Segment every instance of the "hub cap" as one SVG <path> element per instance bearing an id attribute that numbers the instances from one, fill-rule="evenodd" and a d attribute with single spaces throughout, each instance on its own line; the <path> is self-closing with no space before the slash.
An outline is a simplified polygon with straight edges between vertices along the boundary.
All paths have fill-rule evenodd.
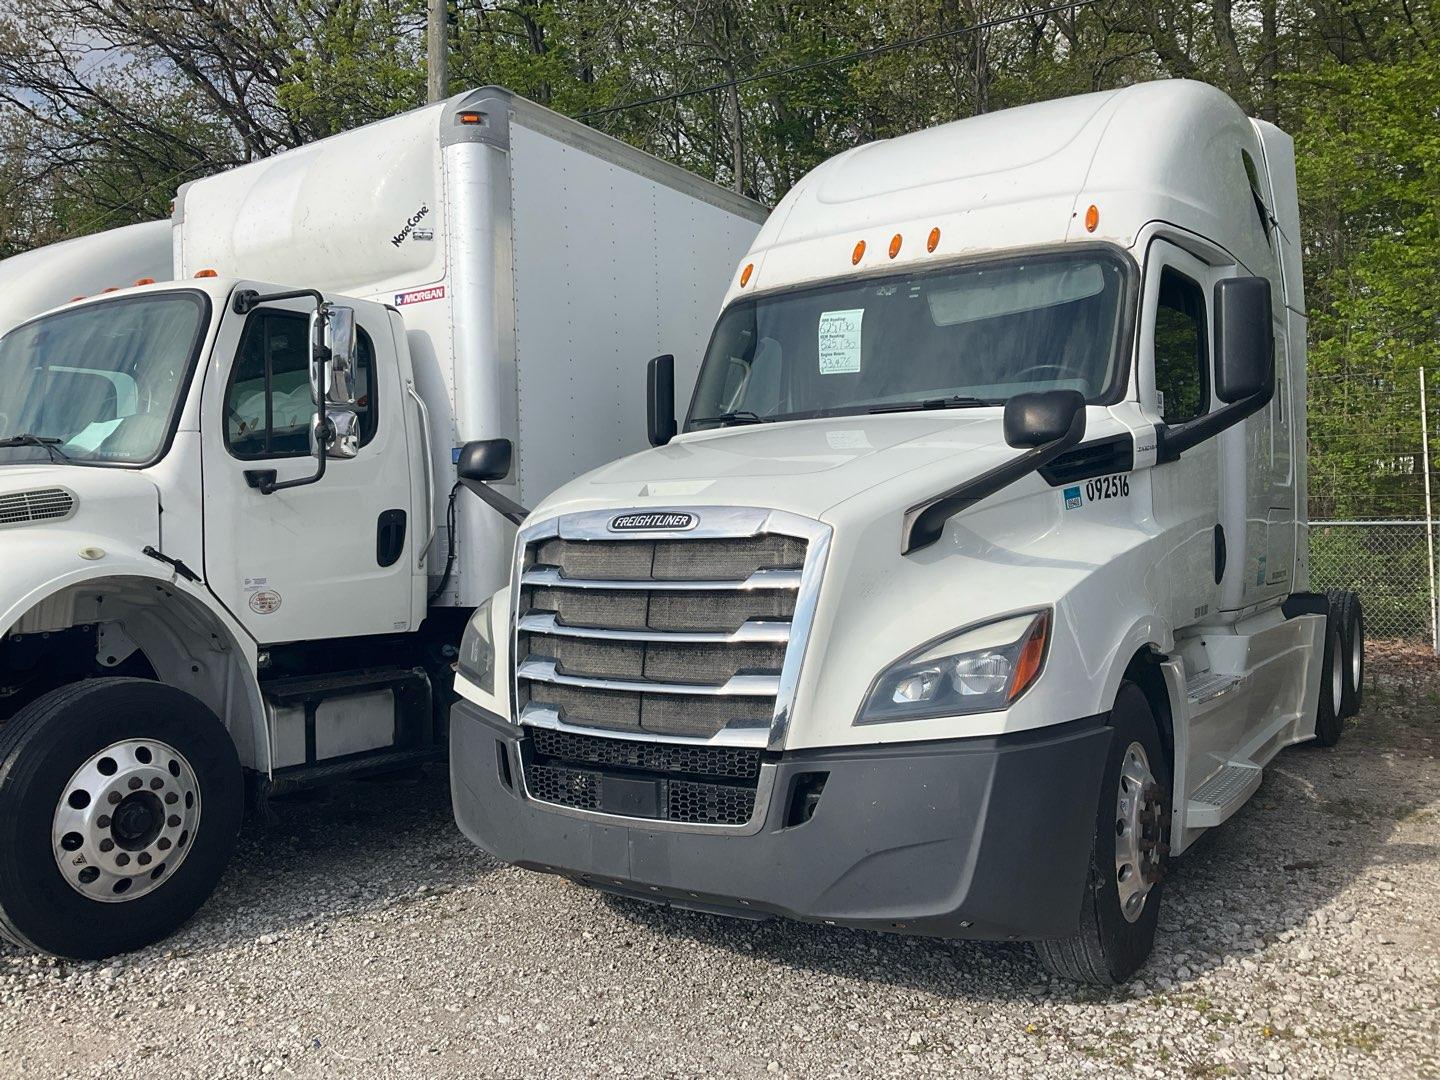
<path id="1" fill-rule="evenodd" d="M 1121 910 L 1126 920 L 1133 923 L 1140 918 L 1150 891 L 1160 880 L 1160 862 L 1164 849 L 1161 838 L 1163 805 L 1160 787 L 1151 770 L 1145 748 L 1137 742 L 1132 742 L 1126 750 L 1118 784 L 1115 824 L 1116 833 L 1115 864 L 1117 887 Z"/>
<path id="2" fill-rule="evenodd" d="M 148 894 L 172 877 L 188 853 L 201 815 L 200 791 L 193 768 L 181 754 L 166 744 L 152 740 L 125 740 L 96 753 L 77 770 L 60 795 L 52 826 L 52 846 L 61 874 L 76 892 L 99 902 L 124 902 Z"/>

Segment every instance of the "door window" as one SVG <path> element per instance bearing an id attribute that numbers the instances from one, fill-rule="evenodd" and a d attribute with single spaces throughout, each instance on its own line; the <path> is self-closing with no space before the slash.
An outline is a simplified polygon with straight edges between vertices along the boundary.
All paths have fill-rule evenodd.
<path id="1" fill-rule="evenodd" d="M 249 317 L 225 399 L 225 442 L 234 456 L 246 459 L 310 455 L 309 430 L 315 411 L 309 375 L 309 316 L 301 313 L 264 308 Z M 357 408 L 360 418 L 360 445 L 368 444 L 376 429 L 376 413 L 372 396 L 373 345 L 363 329 L 357 332 Z"/>
<path id="2" fill-rule="evenodd" d="M 1207 330 L 1203 290 L 1197 283 L 1167 266 L 1162 270 L 1155 321 L 1154 356 L 1157 403 L 1161 416 L 1167 424 L 1183 423 L 1207 412 L 1209 392 Z"/>

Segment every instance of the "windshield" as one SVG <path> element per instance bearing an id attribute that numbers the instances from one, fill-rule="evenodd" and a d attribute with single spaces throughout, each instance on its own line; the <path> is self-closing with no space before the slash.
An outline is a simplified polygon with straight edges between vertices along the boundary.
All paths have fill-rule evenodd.
<path id="1" fill-rule="evenodd" d="M 798 418 L 910 408 L 997 404 L 1022 391 L 1073 388 L 1092 401 L 1104 398 L 1116 377 L 1127 274 L 1121 257 L 1092 249 L 1081 252 L 1052 253 L 837 283 L 738 302 L 722 315 L 701 369 L 686 429 L 697 430 L 732 422 Z"/>
<path id="2" fill-rule="evenodd" d="M 202 339 L 208 315 L 208 301 L 201 293 L 173 291 L 97 303 L 47 316 L 16 328 L 0 340 L 0 462 L 45 458 L 90 463 L 143 464 L 155 459 L 167 442 L 176 405 Z"/>

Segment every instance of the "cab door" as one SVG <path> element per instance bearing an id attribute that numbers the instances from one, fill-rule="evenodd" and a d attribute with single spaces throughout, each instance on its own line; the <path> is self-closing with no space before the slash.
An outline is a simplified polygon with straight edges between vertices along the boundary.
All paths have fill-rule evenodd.
<path id="1" fill-rule="evenodd" d="M 359 453 L 351 459 L 329 458 L 320 481 L 263 495 L 255 484 L 269 471 L 279 482 L 312 476 L 318 466 L 310 445 L 310 427 L 315 411 L 309 379 L 311 302 L 304 299 L 263 304 L 244 316 L 230 314 L 222 325 L 204 385 L 202 413 L 205 555 L 205 577 L 211 590 L 262 644 L 389 633 L 414 629 L 415 539 L 404 395 L 387 316 L 382 307 L 357 301 Z"/>
<path id="2" fill-rule="evenodd" d="M 1216 406 L 1212 385 L 1213 269 L 1203 261 L 1158 238 L 1148 246 L 1140 324 L 1139 387 L 1142 408 L 1162 427 L 1177 425 L 1204 415 Z M 1219 569 L 1226 556 L 1223 539 L 1219 534 L 1220 461 L 1217 441 L 1210 438 L 1173 460 L 1159 459 L 1150 476 L 1161 550 L 1155 566 L 1154 591 L 1161 599 L 1161 609 L 1175 630 L 1200 622 L 1217 610 Z"/>

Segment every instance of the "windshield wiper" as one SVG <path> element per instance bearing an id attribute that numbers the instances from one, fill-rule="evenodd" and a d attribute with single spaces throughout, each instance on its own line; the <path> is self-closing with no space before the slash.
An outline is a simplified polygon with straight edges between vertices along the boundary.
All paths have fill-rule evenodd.
<path id="1" fill-rule="evenodd" d="M 866 410 L 871 414 L 953 408 L 965 408 L 986 406 L 996 404 L 994 401 L 966 396 L 956 395 L 950 397 L 911 401 L 876 406 Z"/>
<path id="2" fill-rule="evenodd" d="M 62 460 L 69 460 L 68 456 L 59 447 L 63 440 L 57 437 L 49 437 L 31 433 L 24 433 L 0 438 L 0 448 L 7 448 L 27 445 L 44 448 L 52 459 L 58 454 Z"/>
<path id="3" fill-rule="evenodd" d="M 694 418 L 691 423 L 746 424 L 766 423 L 768 419 L 748 410 L 728 411 L 714 416 Z"/>

